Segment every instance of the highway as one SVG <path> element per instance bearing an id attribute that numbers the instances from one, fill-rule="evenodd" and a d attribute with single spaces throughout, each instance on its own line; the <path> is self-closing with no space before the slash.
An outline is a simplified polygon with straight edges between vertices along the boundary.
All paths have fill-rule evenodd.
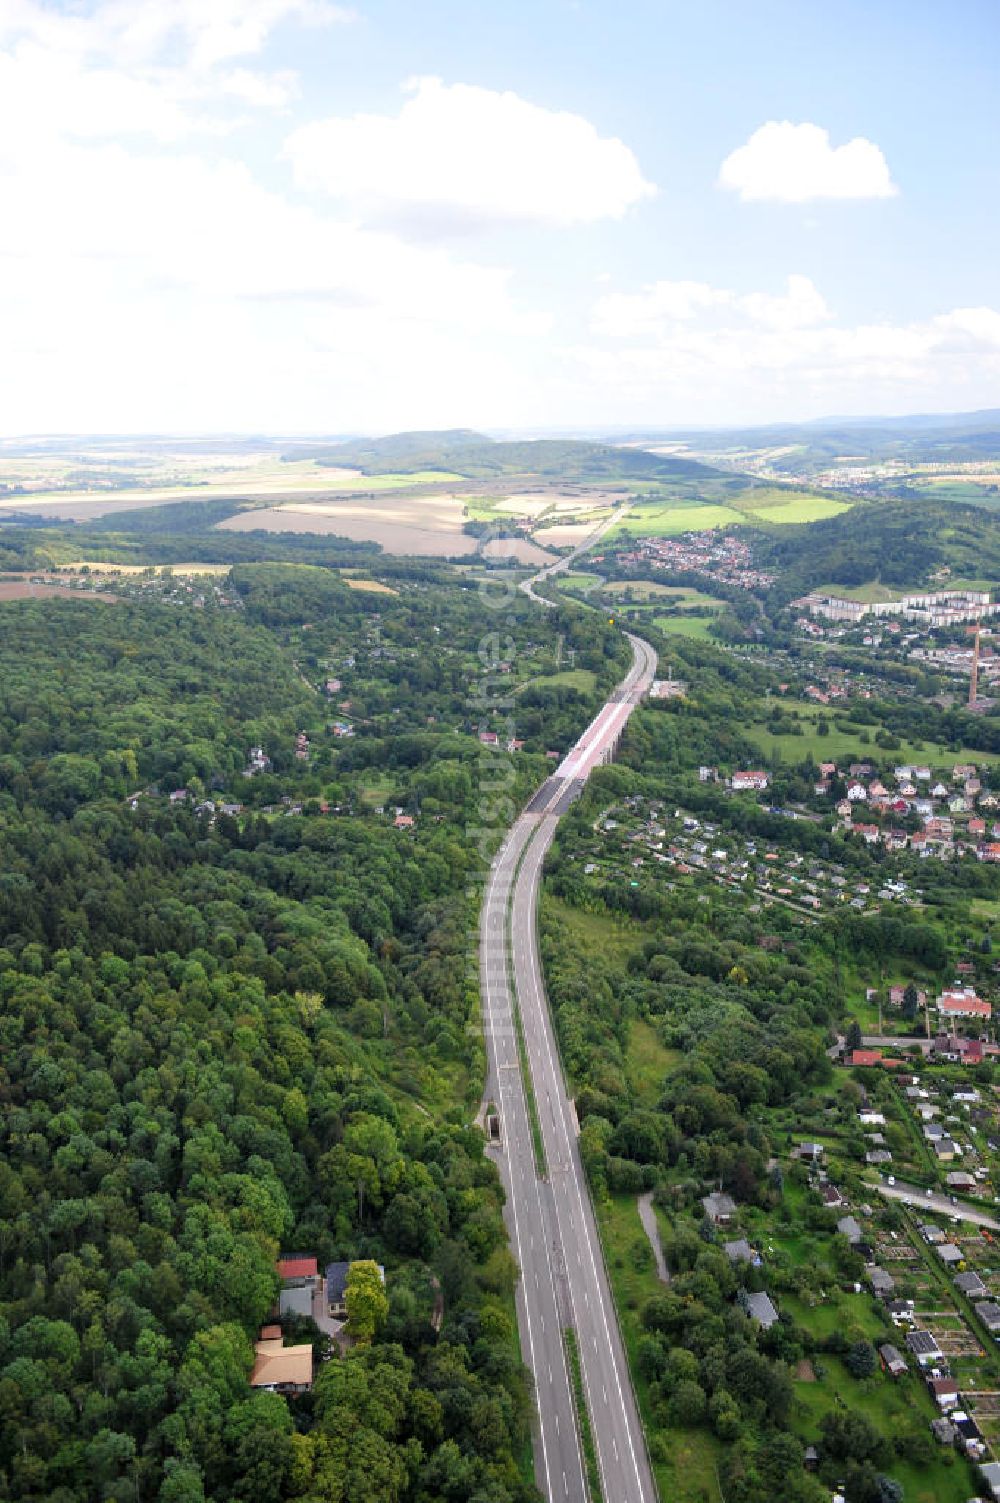
<path id="1" fill-rule="evenodd" d="M 595 766 L 610 759 L 631 712 L 650 686 L 657 661 L 650 645 L 630 635 L 634 661 L 628 675 L 512 827 L 489 872 L 481 917 L 480 972 L 488 1065 L 487 1096 L 499 1110 L 502 1138 L 497 1160 L 506 1195 L 505 1217 L 513 1251 L 521 1270 L 516 1296 L 522 1352 L 534 1379 L 538 1418 L 534 1466 L 540 1490 L 551 1503 L 586 1503 L 589 1499 L 564 1344 L 564 1330 L 574 1328 L 605 1503 L 655 1503 L 656 1494 L 578 1148 L 576 1115 L 565 1086 L 544 987 L 536 931 L 537 902 L 543 861 L 559 820 Z M 514 983 L 544 1150 L 546 1175 L 537 1175 L 530 1117 L 522 1081 L 512 1000 Z"/>

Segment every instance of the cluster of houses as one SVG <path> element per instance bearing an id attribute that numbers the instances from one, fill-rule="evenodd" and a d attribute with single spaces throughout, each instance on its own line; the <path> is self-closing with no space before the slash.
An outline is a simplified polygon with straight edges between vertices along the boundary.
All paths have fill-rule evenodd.
<path id="1" fill-rule="evenodd" d="M 946 1355 L 933 1331 L 919 1324 L 915 1300 L 897 1297 L 895 1278 L 875 1261 L 875 1251 L 856 1216 L 845 1211 L 837 1223 L 837 1232 L 846 1239 L 853 1251 L 865 1260 L 865 1282 L 901 1335 L 878 1345 L 878 1354 L 883 1370 L 894 1380 L 902 1379 L 913 1369 L 922 1377 L 939 1413 L 931 1423 L 931 1431 L 938 1443 L 956 1448 L 979 1466 L 981 1474 L 993 1490 L 992 1476 L 997 1484 L 991 1495 L 1000 1499 L 1000 1464 L 988 1461 L 989 1449 L 975 1418 L 963 1405 L 959 1384 L 950 1372 Z M 962 1251 L 935 1222 L 920 1223 L 920 1236 L 951 1275 L 956 1291 L 971 1303 L 977 1317 L 996 1340 L 1000 1342 L 1000 1304 L 990 1297 L 988 1287 L 976 1271 L 961 1269 L 965 1258 Z M 825 1206 L 833 1210 L 845 1210 L 847 1204 L 841 1192 L 829 1182 L 823 1170 L 818 1170 L 814 1184 Z M 793 1150 L 793 1156 L 817 1166 L 823 1155 L 822 1144 L 803 1143 Z M 863 1113 L 864 1120 L 878 1121 L 880 1113 Z M 855 1283 L 855 1292 L 860 1293 L 863 1285 Z"/>
<path id="2" fill-rule="evenodd" d="M 700 869 L 721 885 L 744 891 L 752 886 L 757 893 L 808 914 L 847 903 L 859 910 L 886 903 L 909 906 L 919 900 L 906 881 L 886 879 L 881 885 L 850 879 L 842 866 L 828 858 L 808 857 L 794 851 L 770 849 L 753 838 L 739 838 L 710 821 L 704 821 L 681 810 L 666 812 L 661 804 L 628 797 L 623 803 L 631 827 L 620 836 L 627 844 L 645 848 L 630 858 L 630 865 L 637 871 L 650 862 L 670 867 L 683 876 Z M 619 832 L 621 821 L 609 814 L 598 820 L 596 830 L 601 836 Z M 699 770 L 703 781 L 711 781 L 716 769 L 707 766 Z M 585 876 L 597 871 L 597 862 L 586 863 Z"/>
<path id="3" fill-rule="evenodd" d="M 252 1388 L 292 1396 L 306 1392 L 312 1387 L 314 1371 L 314 1348 L 311 1342 L 284 1345 L 283 1323 L 290 1318 L 309 1318 L 325 1334 L 343 1346 L 349 1339 L 345 1327 L 348 1315 L 346 1297 L 348 1277 L 352 1266 L 350 1262 L 330 1262 L 321 1274 L 316 1257 L 292 1254 L 278 1260 L 276 1267 L 281 1286 L 276 1311 L 277 1320 L 262 1327 L 255 1348 L 255 1358 L 249 1381 Z M 379 1272 L 384 1284 L 385 1270 L 379 1264 Z"/>
<path id="4" fill-rule="evenodd" d="M 935 856 L 943 860 L 969 853 L 984 861 L 1000 861 L 1000 797 L 984 788 L 974 764 L 955 764 L 950 785 L 933 777 L 929 766 L 897 766 L 888 787 L 869 762 L 852 763 L 843 779 L 845 792 L 836 805 L 839 828 L 860 836 L 869 845 L 882 845 L 893 851 L 910 850 L 923 857 Z M 823 762 L 814 788 L 817 796 L 831 795 L 835 780 L 841 776 L 835 762 Z M 892 820 L 917 819 L 921 828 L 909 831 Z M 864 818 L 874 814 L 879 822 Z"/>
<path id="5" fill-rule="evenodd" d="M 735 537 L 713 530 L 686 533 L 673 538 L 651 537 L 637 539 L 631 550 L 618 555 L 619 562 L 626 566 L 651 565 L 654 569 L 670 572 L 697 572 L 717 581 L 749 591 L 771 586 L 775 576 L 755 568 L 749 546 Z"/>
<path id="6" fill-rule="evenodd" d="M 779 1320 L 779 1312 L 766 1291 L 752 1292 L 741 1288 L 736 1295 L 736 1302 L 748 1318 L 758 1321 L 762 1329 L 767 1330 Z M 706 1195 L 702 1200 L 702 1205 L 707 1221 L 715 1228 L 727 1228 L 737 1213 L 737 1203 L 727 1192 L 719 1190 Z M 735 1266 L 743 1264 L 758 1268 L 764 1264 L 758 1251 L 744 1237 L 723 1242 L 723 1250 L 730 1263 Z"/>
<path id="7" fill-rule="evenodd" d="M 257 775 L 268 772 L 272 769 L 272 761 L 260 745 L 250 748 L 247 766 L 242 774 L 247 778 L 251 778 Z"/>
<path id="8" fill-rule="evenodd" d="M 881 1049 L 855 1049 L 845 1059 L 850 1066 L 893 1068 L 897 1084 L 937 1165 L 945 1171 L 945 1185 L 950 1194 L 973 1193 L 981 1197 L 988 1189 L 989 1171 L 981 1161 L 984 1147 L 992 1153 L 1000 1150 L 1000 1127 L 990 1098 L 985 1101 L 976 1086 L 925 1082 L 922 1076 L 907 1072 L 908 1061 L 885 1055 Z M 858 1114 L 859 1122 L 866 1131 L 866 1163 L 884 1168 L 892 1164 L 892 1155 L 880 1130 L 887 1123 L 883 1114 L 865 1107 Z M 941 1035 L 935 1044 L 956 1046 L 955 1053 L 941 1049 L 934 1050 L 937 1058 L 960 1058 L 959 1040 L 952 1035 Z M 1000 1050 L 996 1045 L 985 1045 L 981 1040 L 968 1040 L 974 1047 L 969 1053 L 970 1061 L 981 1060 L 986 1049 L 995 1056 Z M 966 1167 L 948 1169 L 959 1159 Z"/>

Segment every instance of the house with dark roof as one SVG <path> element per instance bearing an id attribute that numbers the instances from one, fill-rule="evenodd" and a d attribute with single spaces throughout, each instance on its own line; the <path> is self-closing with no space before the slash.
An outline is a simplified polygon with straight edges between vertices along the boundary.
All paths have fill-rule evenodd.
<path id="1" fill-rule="evenodd" d="M 846 1215 L 838 1220 L 837 1229 L 838 1233 L 844 1236 L 852 1246 L 862 1241 L 863 1235 L 861 1226 L 853 1215 Z"/>
<path id="2" fill-rule="evenodd" d="M 885 1370 L 894 1378 L 900 1377 L 908 1371 L 908 1366 L 897 1348 L 889 1342 L 879 1346 L 879 1355 Z"/>
<path id="3" fill-rule="evenodd" d="M 346 1286 L 349 1273 L 352 1266 L 352 1262 L 335 1262 L 327 1265 L 325 1272 L 325 1289 L 327 1313 L 332 1319 L 347 1319 L 346 1297 Z M 385 1281 L 385 1272 L 383 1266 L 378 1264 L 378 1269 L 383 1285 Z"/>
<path id="4" fill-rule="evenodd" d="M 724 1242 L 724 1252 L 731 1263 L 736 1264 L 742 1262 L 756 1264 L 760 1262 L 759 1257 L 746 1239 Z"/>
<path id="5" fill-rule="evenodd" d="M 958 1403 L 959 1391 L 957 1381 L 949 1376 L 928 1379 L 928 1388 L 940 1408 L 945 1409 L 953 1407 Z"/>
<path id="6" fill-rule="evenodd" d="M 757 1320 L 763 1329 L 767 1330 L 779 1320 L 779 1313 L 766 1292 L 748 1293 L 744 1291 L 740 1296 L 740 1303 L 748 1317 Z"/>
<path id="7" fill-rule="evenodd" d="M 922 1367 L 934 1364 L 941 1359 L 942 1353 L 936 1339 L 931 1332 L 924 1329 L 910 1331 L 906 1336 L 905 1343 Z"/>
<path id="8" fill-rule="evenodd" d="M 990 1301 L 981 1301 L 974 1304 L 976 1313 L 992 1334 L 1000 1332 L 1000 1304 Z"/>
<path id="9" fill-rule="evenodd" d="M 986 1286 L 978 1274 L 973 1271 L 957 1274 L 953 1281 L 956 1287 L 963 1293 L 971 1298 L 980 1296 L 986 1293 Z"/>
<path id="10" fill-rule="evenodd" d="M 895 1292 L 895 1279 L 884 1269 L 875 1264 L 869 1264 L 866 1268 L 866 1273 L 875 1296 L 886 1300 Z"/>
<path id="11" fill-rule="evenodd" d="M 737 1209 L 735 1201 L 727 1193 L 719 1191 L 703 1197 L 702 1203 L 706 1216 L 716 1225 L 727 1225 L 735 1214 Z"/>

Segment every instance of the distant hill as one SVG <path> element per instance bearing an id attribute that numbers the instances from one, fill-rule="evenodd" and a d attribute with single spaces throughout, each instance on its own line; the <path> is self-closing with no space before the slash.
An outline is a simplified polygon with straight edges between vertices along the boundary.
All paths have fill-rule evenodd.
<path id="1" fill-rule="evenodd" d="M 860 503 L 844 514 L 804 526 L 786 526 L 754 539 L 754 552 L 762 566 L 779 574 L 778 592 L 790 598 L 827 583 L 853 587 L 875 580 L 893 588 L 911 589 L 929 584 L 936 571 L 948 568 L 953 579 L 1000 579 L 1000 530 L 991 516 L 976 506 L 914 499 Z"/>
<path id="2" fill-rule="evenodd" d="M 925 463 L 1000 458 L 1000 408 L 968 413 L 865 418 L 837 417 L 805 423 L 783 423 L 744 428 L 694 429 L 672 429 L 653 435 L 636 435 L 648 442 L 684 442 L 697 451 L 717 454 L 764 450 L 792 446 L 795 452 L 771 461 L 773 465 L 801 471 L 804 459 L 824 465 L 845 454 L 869 460 L 905 459 L 917 463 Z"/>
<path id="3" fill-rule="evenodd" d="M 402 433 L 376 439 L 358 440 L 324 449 L 291 449 L 282 456 L 289 461 L 309 457 L 323 465 L 353 467 L 370 474 L 441 469 L 475 479 L 518 475 L 570 481 L 601 480 L 670 480 L 715 476 L 720 472 L 692 459 L 656 455 L 645 450 L 577 440 L 546 439 L 525 441 L 494 441 L 469 429 L 435 431 Z"/>

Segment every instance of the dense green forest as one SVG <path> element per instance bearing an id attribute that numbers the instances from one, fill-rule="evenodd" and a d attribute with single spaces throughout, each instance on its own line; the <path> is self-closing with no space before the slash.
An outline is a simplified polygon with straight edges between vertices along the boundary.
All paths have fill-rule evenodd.
<path id="1" fill-rule="evenodd" d="M 0 1165 L 0 1495 L 21 1500 L 334 1500 L 338 1503 L 426 1503 L 441 1498 L 521 1503 L 536 1497 L 527 1460 L 530 1397 L 517 1349 L 499 1182 L 473 1121 L 483 1066 L 470 953 L 483 858 L 504 827 L 496 792 L 520 800 L 545 771 L 541 755 L 485 752 L 475 730 L 498 696 L 482 693 L 491 663 L 490 614 L 475 588 L 398 583 L 398 596 L 352 591 L 330 570 L 243 565 L 233 573 L 236 607 L 31 600 L 0 605 L 0 1020 L 3 1153 Z M 312 1392 L 293 1401 L 248 1389 L 253 1341 L 277 1294 L 276 1255 L 292 1248 L 326 1259 L 372 1257 L 387 1267 L 388 1314 L 374 1341 L 323 1364 Z M 499 619 L 536 742 L 576 735 L 625 656 L 620 637 L 591 614 L 537 613 L 520 597 Z M 323 680 L 334 666 L 363 712 L 350 739 L 335 742 Z M 534 687 L 566 642 L 591 669 L 592 690 Z M 244 777 L 251 746 L 267 748 L 269 768 Z M 383 802 L 413 810 L 413 828 L 397 829 Z M 431 1322 L 437 1288 L 444 1305 L 440 1331 Z M 300 730 L 312 739 L 306 759 L 295 755 Z M 308 1322 L 299 1339 L 327 1342 Z"/>
<path id="2" fill-rule="evenodd" d="M 761 567 L 779 573 L 774 592 L 775 600 L 786 600 L 823 584 L 859 585 L 874 579 L 893 588 L 914 590 L 928 584 L 934 571 L 948 569 L 955 578 L 994 578 L 1000 571 L 1000 533 L 989 514 L 974 506 L 909 499 L 856 504 L 848 513 L 809 524 L 784 526 L 753 538 L 754 553 Z"/>

